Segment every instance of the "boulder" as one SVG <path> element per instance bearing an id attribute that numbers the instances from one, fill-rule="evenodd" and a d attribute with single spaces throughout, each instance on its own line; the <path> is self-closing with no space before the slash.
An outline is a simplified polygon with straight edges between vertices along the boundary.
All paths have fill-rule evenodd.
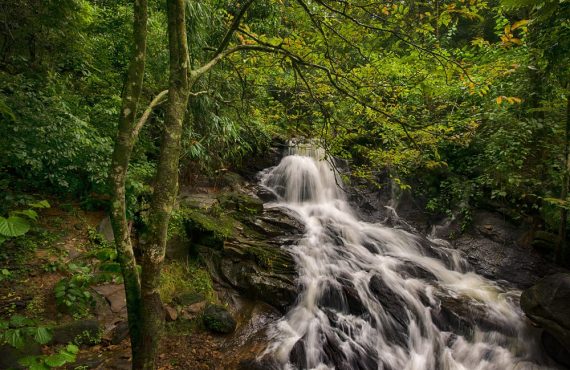
<path id="1" fill-rule="evenodd" d="M 525 231 L 521 228 L 516 228 L 503 216 L 496 213 L 484 211 L 478 211 L 474 214 L 471 228 L 453 242 L 453 246 L 466 254 L 467 259 L 473 267 L 477 273 L 494 280 L 506 280 L 518 288 L 525 289 L 529 287 L 542 277 L 558 270 L 552 264 L 547 261 L 537 252 L 521 246 L 517 242 Z"/>
<path id="2" fill-rule="evenodd" d="M 52 343 L 57 344 L 66 344 L 72 342 L 80 344 L 88 344 L 93 345 L 98 343 L 101 339 L 102 329 L 98 321 L 94 320 L 78 320 L 52 329 L 53 333 Z"/>
<path id="3" fill-rule="evenodd" d="M 23 358 L 29 356 L 36 356 L 42 354 L 41 347 L 40 345 L 34 342 L 27 343 L 23 348 L 19 349 L 13 347 L 7 344 L 0 345 L 0 369 L 24 369 L 27 367 L 20 365 L 18 361 Z"/>
<path id="4" fill-rule="evenodd" d="M 111 344 L 115 345 L 119 344 L 124 340 L 129 337 L 129 330 L 128 321 L 121 321 L 112 329 L 111 334 L 111 338 L 110 340 Z"/>
<path id="5" fill-rule="evenodd" d="M 298 242 L 304 233 L 304 226 L 289 211 L 279 208 L 264 209 L 262 201 L 243 194 L 230 193 L 217 196 L 221 210 L 193 209 L 185 210 L 183 222 L 192 245 L 190 249 L 200 256 L 205 263 L 214 281 L 228 285 L 248 298 L 259 299 L 283 311 L 295 301 L 297 294 L 295 281 L 297 276 L 294 259 L 288 250 L 282 247 Z M 203 298 L 184 303 L 175 300 L 178 305 L 185 306 L 203 300 Z M 191 202 L 191 198 L 187 197 L 186 202 Z"/>
<path id="6" fill-rule="evenodd" d="M 93 287 L 93 291 L 94 290 L 103 297 L 109 303 L 111 311 L 114 313 L 119 313 L 126 309 L 126 297 L 124 287 L 122 284 L 104 284 L 97 286 Z"/>
<path id="7" fill-rule="evenodd" d="M 181 306 L 189 306 L 194 304 L 205 300 L 205 296 L 199 293 L 181 293 L 173 298 L 173 302 Z"/>
<path id="8" fill-rule="evenodd" d="M 178 318 L 178 313 L 176 309 L 170 306 L 166 305 L 164 306 L 166 322 L 167 321 L 176 321 Z"/>
<path id="9" fill-rule="evenodd" d="M 107 216 L 101 220 L 97 228 L 97 232 L 102 236 L 105 241 L 110 242 L 114 242 L 114 235 L 111 223 L 110 217 L 108 216 Z"/>
<path id="10" fill-rule="evenodd" d="M 236 329 L 237 323 L 235 319 L 231 315 L 225 307 L 218 305 L 209 305 L 203 313 L 203 321 L 206 328 L 211 331 L 216 333 L 227 334 L 232 333 Z"/>
<path id="11" fill-rule="evenodd" d="M 521 296 L 520 303 L 523 310 L 530 320 L 542 327 L 547 332 L 546 339 L 544 336 L 542 341 L 547 352 L 555 359 L 563 358 L 563 353 L 570 354 L 570 273 L 559 273 L 552 275 L 546 276 L 530 288 L 524 291 Z"/>

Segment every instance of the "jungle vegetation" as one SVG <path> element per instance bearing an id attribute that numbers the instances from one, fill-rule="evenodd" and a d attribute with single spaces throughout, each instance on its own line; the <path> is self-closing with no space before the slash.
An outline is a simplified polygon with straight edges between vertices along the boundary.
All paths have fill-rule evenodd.
<path id="1" fill-rule="evenodd" d="M 567 260 L 570 156 L 570 3 L 566 0 L 384 0 L 373 2 L 346 0 L 204 0 L 13 0 L 0 3 L 0 184 L 3 200 L 0 206 L 0 244 L 24 234 L 31 214 L 14 214 L 24 194 L 40 194 L 53 198 L 78 200 L 85 208 L 105 208 L 112 216 L 116 250 L 126 286 L 134 368 L 154 368 L 163 321 L 161 300 L 158 289 L 170 216 L 176 200 L 179 182 L 191 182 L 198 177 L 215 177 L 222 171 L 243 166 L 247 159 L 265 152 L 274 138 L 308 137 L 318 139 L 330 155 L 349 161 L 354 182 L 383 189 L 390 184 L 421 198 L 428 214 L 458 216 L 468 223 L 471 210 L 482 206 L 498 209 L 514 221 L 556 235 L 557 240 L 548 257 L 562 264 Z M 130 237 L 134 220 L 140 236 L 140 258 L 137 262 Z"/>

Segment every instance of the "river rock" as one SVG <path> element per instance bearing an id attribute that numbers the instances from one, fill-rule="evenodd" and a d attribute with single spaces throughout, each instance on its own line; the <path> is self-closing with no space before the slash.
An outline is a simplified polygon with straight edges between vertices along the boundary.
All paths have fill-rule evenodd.
<path id="1" fill-rule="evenodd" d="M 545 340 L 543 336 L 543 345 L 546 341 L 545 349 L 552 357 L 559 360 L 565 357 L 561 354 L 570 353 L 570 273 L 560 273 L 547 276 L 522 293 L 520 301 L 522 309 L 531 320 L 541 326 L 548 334 Z M 567 357 L 566 364 L 570 364 L 570 360 Z M 556 346 L 557 341 L 561 346 Z"/>
<path id="2" fill-rule="evenodd" d="M 231 315 L 225 307 L 217 305 L 209 305 L 203 313 L 203 322 L 207 329 L 211 331 L 216 333 L 227 334 L 231 333 L 235 330 L 237 323 L 235 319 Z"/>

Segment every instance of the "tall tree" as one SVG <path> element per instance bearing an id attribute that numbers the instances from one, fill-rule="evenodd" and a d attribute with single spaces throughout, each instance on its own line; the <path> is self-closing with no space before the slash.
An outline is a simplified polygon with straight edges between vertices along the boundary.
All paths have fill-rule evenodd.
<path id="1" fill-rule="evenodd" d="M 112 186 L 111 219 L 117 252 L 122 271 L 126 293 L 129 329 L 133 359 L 133 368 L 139 368 L 138 356 L 141 339 L 141 333 L 139 316 L 140 296 L 140 281 L 132 246 L 129 227 L 126 214 L 125 187 L 128 166 L 136 139 L 136 114 L 142 90 L 145 66 L 148 12 L 147 0 L 135 0 L 134 5 L 134 14 L 133 31 L 134 47 L 123 92 L 121 109 L 119 119 L 118 132 L 113 153 L 110 174 L 110 182 Z"/>

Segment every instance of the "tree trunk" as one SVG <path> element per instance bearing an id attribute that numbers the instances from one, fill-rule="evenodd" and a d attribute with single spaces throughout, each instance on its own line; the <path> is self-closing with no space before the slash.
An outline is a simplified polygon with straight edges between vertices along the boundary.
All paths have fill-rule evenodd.
<path id="1" fill-rule="evenodd" d="M 181 138 L 184 119 L 190 91 L 188 50 L 186 36 L 185 13 L 185 0 L 167 0 L 168 14 L 168 26 L 170 62 L 169 96 L 160 154 L 149 216 L 148 228 L 141 244 L 142 248 L 141 318 L 143 337 L 140 349 L 141 361 L 137 368 L 148 369 L 155 369 L 160 340 L 164 325 L 164 313 L 161 298 L 158 291 L 161 270 L 164 258 L 167 235 L 168 224 L 172 210 L 175 204 L 178 187 L 178 171 L 181 148 Z"/>
<path id="2" fill-rule="evenodd" d="M 560 198 L 562 201 L 566 201 L 570 185 L 570 93 L 567 99 L 566 121 L 565 136 L 564 156 L 565 162 L 562 188 Z M 566 208 L 561 208 L 558 236 L 558 241 L 555 256 L 556 262 L 563 263 L 566 251 L 567 238 L 566 234 L 568 211 Z"/>
<path id="3" fill-rule="evenodd" d="M 119 119 L 118 132 L 113 152 L 110 173 L 110 182 L 112 187 L 111 218 L 118 258 L 122 271 L 126 296 L 130 338 L 133 361 L 133 367 L 139 350 L 141 336 L 139 315 L 140 297 L 140 282 L 132 246 L 126 214 L 125 187 L 128 166 L 136 138 L 134 134 L 136 112 L 142 89 L 146 55 L 147 19 L 148 19 L 147 0 L 136 0 L 134 4 L 134 22 L 133 26 L 134 40 L 134 47 L 122 98 L 122 105 Z"/>

